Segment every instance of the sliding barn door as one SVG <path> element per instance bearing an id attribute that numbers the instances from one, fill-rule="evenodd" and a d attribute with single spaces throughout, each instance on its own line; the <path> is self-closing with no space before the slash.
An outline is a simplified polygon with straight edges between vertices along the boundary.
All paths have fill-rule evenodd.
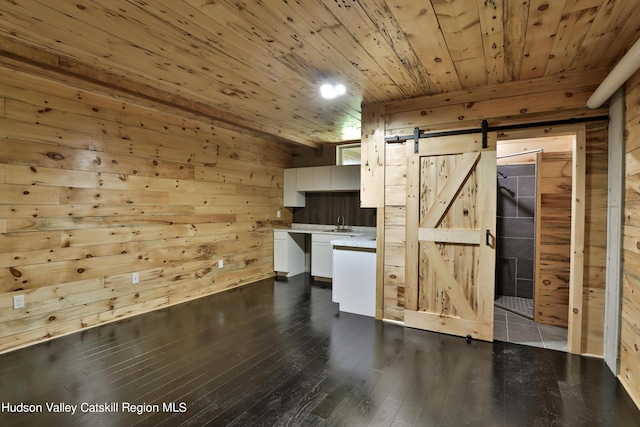
<path id="1" fill-rule="evenodd" d="M 415 154 L 412 146 L 408 156 L 407 185 L 407 244 L 405 325 L 412 327 L 493 342 L 493 314 L 495 275 L 496 225 L 496 176 L 495 133 L 490 133 L 487 148 L 482 148 L 482 135 L 478 134 L 420 139 L 419 153 Z"/>

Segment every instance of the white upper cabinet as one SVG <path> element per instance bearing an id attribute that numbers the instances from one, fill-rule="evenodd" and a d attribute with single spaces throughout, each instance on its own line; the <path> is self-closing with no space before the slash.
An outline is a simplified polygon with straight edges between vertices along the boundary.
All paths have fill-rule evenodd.
<path id="1" fill-rule="evenodd" d="M 360 174 L 361 169 L 360 165 L 347 165 L 343 166 L 331 166 L 331 191 L 360 191 Z"/>
<path id="2" fill-rule="evenodd" d="M 322 166 L 313 168 L 314 182 L 314 187 L 313 191 L 326 191 L 331 188 L 331 184 L 333 171 L 334 166 Z"/>
<path id="3" fill-rule="evenodd" d="M 289 207 L 305 207 L 305 194 L 297 190 L 297 169 L 284 169 L 284 184 L 283 205 Z"/>
<path id="4" fill-rule="evenodd" d="M 297 168 L 297 191 L 303 192 L 312 191 L 358 191 L 360 188 L 360 165 L 350 165 L 348 166 L 328 166 Z"/>
<path id="5" fill-rule="evenodd" d="M 302 192 L 313 191 L 314 187 L 314 168 L 299 168 L 295 169 L 297 176 L 296 190 Z"/>
<path id="6" fill-rule="evenodd" d="M 338 166 L 332 167 L 331 180 L 331 190 L 336 191 L 343 191 L 351 189 L 351 171 L 352 167 L 348 166 Z"/>
<path id="7" fill-rule="evenodd" d="M 352 191 L 360 191 L 360 177 L 361 169 L 360 165 L 348 165 L 346 166 L 326 166 L 284 169 L 284 206 L 291 207 L 305 207 L 304 193 L 309 192 Z"/>
<path id="8" fill-rule="evenodd" d="M 319 167 L 313 167 L 297 168 L 297 191 L 303 192 L 314 191 L 325 191 L 330 190 L 331 182 L 332 166 L 323 166 Z"/>

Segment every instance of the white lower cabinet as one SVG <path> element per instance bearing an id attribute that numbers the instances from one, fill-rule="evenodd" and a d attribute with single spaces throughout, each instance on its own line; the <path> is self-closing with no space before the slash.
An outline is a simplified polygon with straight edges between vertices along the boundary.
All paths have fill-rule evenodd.
<path id="1" fill-rule="evenodd" d="M 311 276 L 331 279 L 333 275 L 333 261 L 332 248 L 330 242 L 336 239 L 336 235 L 328 234 L 317 234 L 312 234 L 311 253 Z"/>
<path id="2" fill-rule="evenodd" d="M 335 248 L 333 252 L 333 267 L 332 300 L 340 305 L 338 310 L 366 316 L 375 317 L 376 307 L 376 252 L 372 250 L 361 250 L 341 249 Z"/>
<path id="3" fill-rule="evenodd" d="M 300 233 L 289 233 L 288 231 L 274 230 L 274 270 L 277 274 L 289 277 L 305 272 L 305 235 Z"/>
<path id="4" fill-rule="evenodd" d="M 276 230 L 274 232 L 274 271 L 280 276 L 288 277 L 310 271 L 314 278 L 333 279 L 333 249 L 330 242 L 352 234 L 305 231 L 307 232 L 297 232 L 289 230 Z M 307 237 L 310 233 L 310 248 Z"/>

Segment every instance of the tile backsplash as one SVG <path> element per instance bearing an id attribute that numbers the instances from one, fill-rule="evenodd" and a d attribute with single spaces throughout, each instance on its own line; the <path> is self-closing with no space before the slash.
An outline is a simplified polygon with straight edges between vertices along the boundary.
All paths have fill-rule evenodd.
<path id="1" fill-rule="evenodd" d="M 293 223 L 318 224 L 335 224 L 338 216 L 343 214 L 345 221 L 345 225 L 376 227 L 376 209 L 372 208 L 360 208 L 360 192 L 320 192 L 318 193 L 306 193 L 306 206 L 302 208 L 293 208 Z"/>

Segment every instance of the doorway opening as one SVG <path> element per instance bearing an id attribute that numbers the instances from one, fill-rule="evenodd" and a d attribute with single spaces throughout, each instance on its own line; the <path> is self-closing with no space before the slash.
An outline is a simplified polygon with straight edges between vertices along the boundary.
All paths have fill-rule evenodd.
<path id="1" fill-rule="evenodd" d="M 574 134 L 538 138 L 512 139 L 499 141 L 497 145 L 497 237 L 494 339 L 563 351 L 567 351 L 571 243 L 572 165 Z"/>

